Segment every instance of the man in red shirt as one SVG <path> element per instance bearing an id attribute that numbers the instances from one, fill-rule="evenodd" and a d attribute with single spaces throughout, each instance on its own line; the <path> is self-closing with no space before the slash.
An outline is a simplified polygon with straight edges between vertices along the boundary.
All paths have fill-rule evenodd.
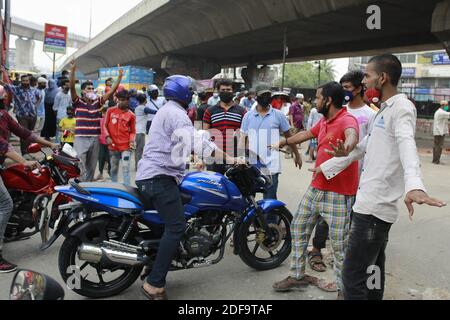
<path id="1" fill-rule="evenodd" d="M 116 94 L 118 101 L 118 106 L 108 109 L 104 125 L 107 143 L 110 151 L 111 167 L 111 176 L 112 182 L 118 182 L 118 174 L 120 161 L 122 160 L 122 166 L 125 185 L 130 185 L 130 174 L 131 156 L 132 152 L 135 148 L 136 128 L 136 117 L 129 109 L 129 102 L 130 96 L 128 91 L 124 90 Z"/>
<path id="2" fill-rule="evenodd" d="M 355 162 L 334 179 L 328 181 L 322 173 L 315 173 L 311 184 L 301 202 L 291 227 L 293 252 L 289 277 L 272 285 L 276 291 L 287 291 L 295 289 L 302 289 L 310 284 L 315 284 L 327 291 L 338 291 L 338 298 L 343 298 L 342 272 L 344 257 L 349 230 L 352 208 L 358 188 L 358 162 Z M 333 156 L 326 153 L 331 149 L 330 144 L 335 145 L 339 142 L 344 141 L 346 150 L 352 150 L 359 141 L 359 128 L 357 120 L 343 108 L 345 94 L 341 85 L 336 82 L 330 82 L 317 90 L 316 98 L 317 110 L 325 116 L 317 125 L 307 132 L 301 132 L 290 138 L 284 140 L 271 148 L 280 148 L 286 145 L 295 145 L 318 137 L 319 144 L 316 165 L 318 167 Z M 330 225 L 330 237 L 334 255 L 334 261 L 337 289 L 333 283 L 328 284 L 305 274 L 306 266 L 307 249 L 310 237 L 320 215 Z"/>

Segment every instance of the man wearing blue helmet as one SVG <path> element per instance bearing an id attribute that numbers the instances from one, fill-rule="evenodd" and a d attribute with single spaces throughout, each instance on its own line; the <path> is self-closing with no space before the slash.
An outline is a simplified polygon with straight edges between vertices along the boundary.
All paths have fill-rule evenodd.
<path id="1" fill-rule="evenodd" d="M 142 195 L 151 201 L 165 223 L 165 229 L 151 273 L 143 287 L 144 294 L 151 300 L 168 300 L 165 291 L 166 277 L 186 227 L 184 211 L 178 186 L 181 182 L 185 173 L 187 157 L 191 154 L 192 150 L 200 157 L 207 157 L 212 156 L 218 159 L 226 159 L 227 163 L 237 162 L 221 150 L 207 138 L 197 132 L 187 114 L 187 109 L 192 101 L 194 82 L 191 78 L 177 75 L 167 78 L 164 87 L 164 94 L 167 102 L 158 112 L 153 120 L 150 132 L 151 139 L 145 147 L 142 159 L 139 163 L 136 178 L 136 183 Z"/>

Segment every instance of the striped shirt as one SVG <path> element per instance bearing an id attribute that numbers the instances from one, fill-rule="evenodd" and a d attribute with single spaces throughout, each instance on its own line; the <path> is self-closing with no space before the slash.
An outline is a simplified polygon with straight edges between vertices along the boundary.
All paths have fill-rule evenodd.
<path id="1" fill-rule="evenodd" d="M 211 135 L 213 138 L 216 145 L 221 149 L 226 151 L 230 155 L 234 155 L 235 137 L 235 131 L 240 129 L 244 117 L 247 112 L 245 108 L 238 105 L 234 105 L 226 111 L 219 103 L 218 105 L 210 107 L 206 110 L 203 118 L 203 122 L 210 125 Z M 213 129 L 220 131 L 220 132 L 215 133 Z"/>
<path id="2" fill-rule="evenodd" d="M 103 104 L 106 103 L 101 99 L 97 99 L 93 104 L 89 104 L 84 101 L 78 97 L 74 102 L 73 105 L 75 109 L 76 124 L 75 135 L 78 137 L 93 137 L 100 136 L 101 132 L 101 128 L 100 121 L 102 117 L 101 109 Z"/>

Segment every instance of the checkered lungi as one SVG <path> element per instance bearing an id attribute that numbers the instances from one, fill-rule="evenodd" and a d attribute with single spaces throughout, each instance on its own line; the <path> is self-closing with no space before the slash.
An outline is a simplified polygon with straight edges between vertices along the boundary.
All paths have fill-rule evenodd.
<path id="1" fill-rule="evenodd" d="M 352 208 L 355 201 L 355 196 L 347 196 L 327 191 L 321 191 L 310 186 L 299 205 L 298 210 L 291 225 L 292 241 L 292 255 L 290 271 L 290 276 L 297 279 L 301 279 L 305 274 L 306 269 L 307 249 L 310 238 L 319 216 L 322 216 L 329 226 L 329 234 L 334 255 L 334 267 L 336 278 L 337 287 L 340 292 L 343 288 L 342 281 L 342 273 L 344 257 L 348 239 L 351 217 Z"/>

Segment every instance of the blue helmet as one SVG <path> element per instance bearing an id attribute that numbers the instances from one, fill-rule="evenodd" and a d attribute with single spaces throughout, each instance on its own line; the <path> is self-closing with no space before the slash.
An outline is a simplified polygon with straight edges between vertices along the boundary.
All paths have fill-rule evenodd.
<path id="1" fill-rule="evenodd" d="M 187 105 L 191 103 L 195 88 L 194 87 L 194 80 L 190 77 L 179 75 L 175 75 L 167 78 L 164 85 L 164 95 L 167 100 L 174 100 Z"/>

